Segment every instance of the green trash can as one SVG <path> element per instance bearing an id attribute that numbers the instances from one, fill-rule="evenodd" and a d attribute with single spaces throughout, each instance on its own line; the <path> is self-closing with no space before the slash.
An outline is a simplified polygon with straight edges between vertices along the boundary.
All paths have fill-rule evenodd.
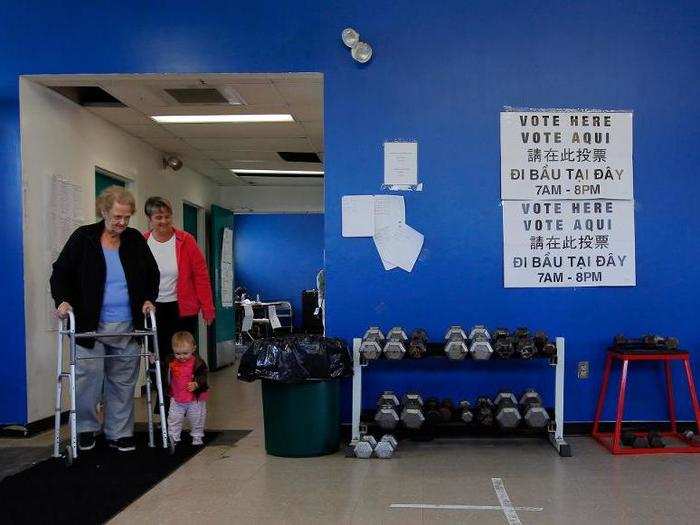
<path id="1" fill-rule="evenodd" d="M 308 457 L 325 455 L 338 452 L 340 444 L 340 380 L 308 381 L 303 383 L 291 384 L 279 383 L 262 379 L 262 394 L 264 418 L 265 446 L 267 454 L 284 457 Z"/>

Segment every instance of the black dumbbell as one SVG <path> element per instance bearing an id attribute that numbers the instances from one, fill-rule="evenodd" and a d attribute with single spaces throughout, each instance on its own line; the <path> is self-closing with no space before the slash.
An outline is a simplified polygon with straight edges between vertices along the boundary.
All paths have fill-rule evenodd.
<path id="1" fill-rule="evenodd" d="M 427 332 L 423 329 L 415 329 L 411 335 L 407 350 L 408 357 L 415 359 L 421 358 L 425 356 L 427 352 L 427 347 L 428 339 Z"/>
<path id="2" fill-rule="evenodd" d="M 499 426 L 503 429 L 513 429 L 517 427 L 522 418 L 518 406 L 518 400 L 512 392 L 506 391 L 499 392 L 494 400 L 495 410 L 495 418 Z"/>
<path id="3" fill-rule="evenodd" d="M 495 356 L 502 359 L 510 359 L 515 351 L 514 342 L 508 330 L 504 328 L 497 328 L 492 335 L 492 341 L 494 353 Z"/>
<path id="4" fill-rule="evenodd" d="M 660 432 L 655 430 L 651 430 L 647 435 L 647 440 L 649 444 L 649 447 L 654 448 L 663 448 L 666 446 L 663 440 L 662 436 Z"/>
<path id="5" fill-rule="evenodd" d="M 550 341 L 546 333 L 542 331 L 539 331 L 535 333 L 533 340 L 536 349 L 539 354 L 549 357 L 556 355 L 556 346 L 554 342 Z"/>
<path id="6" fill-rule="evenodd" d="M 533 338 L 530 335 L 529 329 L 525 327 L 518 327 L 514 333 L 515 343 L 515 353 L 522 359 L 531 359 L 536 353 L 536 349 Z"/>
<path id="7" fill-rule="evenodd" d="M 393 391 L 386 390 L 379 398 L 377 402 L 377 411 L 375 415 L 375 420 L 380 427 L 385 430 L 391 430 L 395 429 L 399 421 L 399 400 Z"/>
<path id="8" fill-rule="evenodd" d="M 442 422 L 446 423 L 450 422 L 454 419 L 455 415 L 455 409 L 453 401 L 448 398 L 444 398 L 440 404 L 439 411 L 441 416 Z"/>
<path id="9" fill-rule="evenodd" d="M 621 438 L 622 445 L 635 448 L 649 448 L 649 443 L 647 436 L 638 436 L 635 432 L 631 431 L 623 431 Z"/>
<path id="10" fill-rule="evenodd" d="M 420 394 L 413 392 L 408 392 L 403 397 L 403 408 L 401 412 L 401 420 L 408 429 L 417 429 L 421 427 L 425 421 L 425 417 L 423 411 L 423 401 Z"/>
<path id="11" fill-rule="evenodd" d="M 478 397 L 474 411 L 475 421 L 479 426 L 486 427 L 491 427 L 494 423 L 494 404 L 488 397 Z"/>
<path id="12" fill-rule="evenodd" d="M 540 395 L 533 389 L 528 389 L 522 395 L 519 402 L 521 409 L 522 415 L 526 425 L 531 428 L 544 428 L 548 425 L 550 418 L 548 413 L 544 407 Z"/>
<path id="13" fill-rule="evenodd" d="M 472 410 L 471 404 L 466 400 L 462 400 L 459 404 L 459 414 L 460 418 L 464 423 L 471 424 L 474 419 L 474 414 Z"/>
<path id="14" fill-rule="evenodd" d="M 423 410 L 425 418 L 427 424 L 434 425 L 442 422 L 442 416 L 440 412 L 440 407 L 439 400 L 435 397 L 429 397 L 425 401 Z"/>

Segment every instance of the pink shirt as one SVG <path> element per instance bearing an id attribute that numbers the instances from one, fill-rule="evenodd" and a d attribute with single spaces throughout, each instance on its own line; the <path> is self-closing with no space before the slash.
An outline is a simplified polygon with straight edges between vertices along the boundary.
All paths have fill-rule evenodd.
<path id="1" fill-rule="evenodd" d="M 187 390 L 187 384 L 194 380 L 194 370 L 196 361 L 193 354 L 187 360 L 181 361 L 174 359 L 170 364 L 170 396 L 179 403 L 190 403 L 194 401 L 206 401 L 208 398 L 208 392 L 201 392 L 198 396 L 194 393 Z"/>

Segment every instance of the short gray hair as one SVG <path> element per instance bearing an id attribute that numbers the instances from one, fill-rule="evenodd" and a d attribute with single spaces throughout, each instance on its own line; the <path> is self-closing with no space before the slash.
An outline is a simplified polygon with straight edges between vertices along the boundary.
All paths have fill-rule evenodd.
<path id="1" fill-rule="evenodd" d="M 171 203 L 168 199 L 161 197 L 157 196 L 153 196 L 148 198 L 145 203 L 145 215 L 149 218 L 155 213 L 162 209 L 166 210 L 172 214 L 173 210 Z"/>
<path id="2" fill-rule="evenodd" d="M 96 210 L 98 214 L 103 216 L 110 212 L 115 202 L 130 206 L 132 215 L 136 211 L 135 199 L 132 193 L 126 189 L 120 186 L 112 185 L 102 191 L 96 200 Z"/>

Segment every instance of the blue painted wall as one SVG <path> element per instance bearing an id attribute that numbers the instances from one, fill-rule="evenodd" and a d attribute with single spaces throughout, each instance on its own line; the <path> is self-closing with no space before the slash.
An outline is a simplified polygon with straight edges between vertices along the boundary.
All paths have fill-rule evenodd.
<path id="1" fill-rule="evenodd" d="M 250 296 L 257 294 L 264 300 L 287 300 L 291 302 L 294 310 L 294 325 L 300 327 L 302 320 L 301 290 L 316 288 L 316 274 L 323 266 L 323 237 L 324 219 L 322 214 L 236 214 L 234 223 L 235 227 L 235 278 L 236 286 L 245 286 Z"/>
<path id="2" fill-rule="evenodd" d="M 696 357 L 700 339 L 693 320 L 699 289 L 696 195 L 700 189 L 696 172 L 700 155 L 698 88 L 700 77 L 700 5 L 696 2 L 590 2 L 575 4 L 550 1 L 357 2 L 260 1 L 242 8 L 232 2 L 170 3 L 167 9 L 134 1 L 106 7 L 79 2 L 56 5 L 33 2 L 5 6 L 0 28 L 4 43 L 0 71 L 0 116 L 3 219 L 0 288 L 7 295 L 0 328 L 7 338 L 0 404 L 0 423 L 26 412 L 20 391 L 24 380 L 19 152 L 18 144 L 17 75 L 23 73 L 256 72 L 317 71 L 325 74 L 326 252 L 329 333 L 348 338 L 360 334 L 369 324 L 423 326 L 437 339 L 449 323 L 526 324 L 568 337 L 567 420 L 591 420 L 606 343 L 615 332 L 677 334 Z M 637 284 L 635 288 L 508 290 L 502 288 L 502 235 L 499 183 L 498 112 L 504 105 L 618 108 L 634 110 Z M 426 191 L 406 196 L 408 222 L 427 236 L 423 254 L 412 274 L 383 271 L 370 239 L 343 239 L 340 234 L 340 197 L 345 194 L 378 192 L 382 174 L 381 142 L 395 138 L 415 138 L 420 142 L 419 169 Z M 367 373 L 367 404 L 384 385 L 402 389 L 432 383 L 435 394 L 474 395 L 483 388 L 520 387 L 539 380 L 513 365 L 494 365 L 461 375 L 460 368 L 424 368 L 416 363 L 403 363 L 403 373 L 383 365 Z M 666 416 L 654 369 L 639 366 L 633 373 L 628 416 L 646 419 Z M 363 66 L 353 63 L 338 37 L 346 25 L 354 25 L 376 50 L 372 62 Z M 592 362 L 592 380 L 576 381 L 575 362 L 586 359 Z M 688 404 L 678 391 L 681 417 L 689 418 Z"/>

